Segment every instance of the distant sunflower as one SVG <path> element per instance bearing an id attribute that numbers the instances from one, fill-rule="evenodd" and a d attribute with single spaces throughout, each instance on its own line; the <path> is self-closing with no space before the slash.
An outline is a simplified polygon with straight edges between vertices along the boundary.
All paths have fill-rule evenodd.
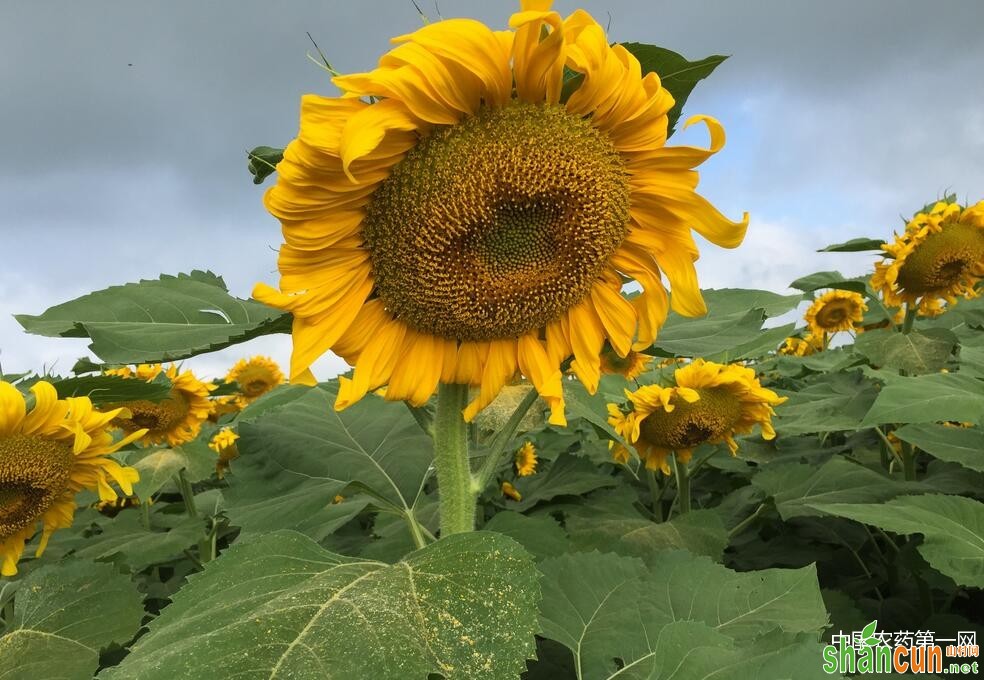
<path id="1" fill-rule="evenodd" d="M 0 561 L 0 575 L 14 576 L 25 545 L 41 523 L 43 532 L 35 555 L 43 554 L 52 532 L 72 525 L 76 505 L 75 496 L 82 488 L 98 492 L 101 501 L 115 501 L 119 496 L 109 483 L 114 480 L 126 495 L 133 494 L 132 484 L 140 480 L 137 471 L 120 465 L 108 455 L 140 438 L 147 430 L 136 430 L 117 442 L 111 434 L 111 421 L 123 414 L 120 409 L 103 412 L 94 409 L 90 400 L 84 397 L 58 399 L 56 390 L 50 383 L 41 381 L 31 387 L 35 403 L 29 410 L 24 396 L 8 382 L 0 382 Z"/>
<path id="2" fill-rule="evenodd" d="M 689 462 L 694 448 L 702 444 L 725 442 L 733 456 L 739 449 L 733 435 L 749 433 L 757 423 L 761 427 L 763 439 L 771 439 L 776 436 L 771 424 L 774 407 L 787 399 L 761 386 L 752 369 L 736 365 L 724 365 L 698 359 L 674 372 L 675 385 L 667 387 L 655 385 L 644 386 L 633 392 L 625 391 L 633 409 L 624 414 L 616 404 L 609 404 L 609 422 L 624 439 L 635 446 L 648 469 L 659 469 L 669 475 L 668 454 L 675 452 L 681 462 Z M 621 445 L 614 445 L 613 456 L 617 461 L 628 462 L 628 453 Z"/>
<path id="3" fill-rule="evenodd" d="M 808 356 L 823 349 L 823 345 L 822 340 L 811 333 L 807 333 L 804 337 L 788 337 L 784 342 L 783 346 L 779 348 L 779 353 L 784 355 L 799 356 L 799 357 Z"/>
<path id="4" fill-rule="evenodd" d="M 710 133 L 710 148 L 666 147 L 668 113 L 675 100 L 624 46 L 610 44 L 601 25 L 580 9 L 564 20 L 545 0 L 524 0 L 510 21 L 511 31 L 495 31 L 472 19 L 444 19 L 393 40 L 399 45 L 382 57 L 372 72 L 334 77 L 342 97 L 304 96 L 299 135 L 285 150 L 276 185 L 264 196 L 267 209 L 281 221 L 285 240 L 279 254 L 280 291 L 259 283 L 254 297 L 293 314 L 291 381 L 311 382 L 310 365 L 329 348 L 356 367 L 351 379 L 341 377 L 336 408 L 345 408 L 379 386 L 388 385 L 385 398 L 423 405 L 441 382 L 474 385 L 481 389 L 462 414 L 469 422 L 520 371 L 551 407 L 551 423 L 565 423 L 560 364 L 573 355 L 572 367 L 589 392 L 596 392 L 601 370 L 600 351 L 607 340 L 619 357 L 651 345 L 670 308 L 691 317 L 705 312 L 694 266 L 698 251 L 691 229 L 724 248 L 742 242 L 748 221 L 731 222 L 696 192 L 697 167 L 724 146 L 724 132 L 717 120 L 699 115 L 687 123 L 704 122 Z M 629 301 L 620 292 L 627 278 L 639 283 L 643 291 Z M 673 289 L 669 301 L 661 278 L 664 273 Z M 562 92 L 565 83 L 579 83 L 572 93 Z"/>
<path id="5" fill-rule="evenodd" d="M 165 369 L 159 364 L 142 364 L 133 369 L 128 367 L 106 370 L 107 374 L 150 382 L 163 373 L 171 380 L 172 386 L 169 398 L 159 402 L 136 400 L 113 405 L 126 408 L 130 415 L 119 415 L 112 423 L 127 432 L 143 429 L 147 430 L 146 436 L 141 440 L 141 444 L 150 445 L 166 443 L 172 447 L 190 441 L 198 435 L 202 424 L 208 418 L 213 408 L 208 396 L 215 386 L 201 382 L 190 370 L 179 372 L 177 365 L 170 365 Z"/>
<path id="6" fill-rule="evenodd" d="M 532 442 L 526 441 L 516 452 L 514 458 L 514 463 L 517 475 L 521 477 L 535 475 L 538 461 L 535 448 Z"/>
<path id="7" fill-rule="evenodd" d="M 268 357 L 260 356 L 255 356 L 247 360 L 243 359 L 239 360 L 228 373 L 225 378 L 226 383 L 237 383 L 242 396 L 245 402 L 249 403 L 284 382 L 285 378 L 277 363 Z"/>
<path id="8" fill-rule="evenodd" d="M 844 290 L 832 290 L 818 297 L 806 312 L 805 319 L 812 335 L 819 337 L 841 331 L 849 331 L 854 329 L 856 324 L 863 323 L 864 312 L 868 310 L 863 296 L 856 292 Z"/>
<path id="9" fill-rule="evenodd" d="M 894 243 L 882 245 L 886 258 L 875 265 L 875 272 L 871 280 L 871 286 L 881 293 L 886 304 L 891 306 L 911 305 L 923 316 L 936 316 L 944 310 L 943 303 L 952 304 L 959 298 L 976 298 L 980 292 L 976 287 L 984 275 L 984 200 L 966 209 L 955 203 L 938 202 L 927 212 L 918 213 L 907 225 L 902 236 L 897 234 Z"/>
<path id="10" fill-rule="evenodd" d="M 211 409 L 208 420 L 212 422 L 217 422 L 224 416 L 237 413 L 243 409 L 248 403 L 246 399 L 241 395 L 237 394 L 229 394 L 210 399 Z"/>
<path id="11" fill-rule="evenodd" d="M 653 358 L 651 356 L 634 351 L 630 351 L 626 356 L 621 357 L 610 348 L 606 348 L 601 355 L 601 372 L 608 374 L 619 374 L 630 380 L 634 380 L 649 368 Z"/>
<path id="12" fill-rule="evenodd" d="M 517 502 L 522 500 L 522 494 L 508 481 L 503 481 L 500 486 L 500 490 L 503 496 Z"/>
<path id="13" fill-rule="evenodd" d="M 238 457 L 239 453 L 236 443 L 240 436 L 229 427 L 223 428 L 212 437 L 208 445 L 208 447 L 218 454 L 218 460 L 216 464 L 216 470 L 217 476 L 221 479 L 230 466 L 230 462 Z"/>

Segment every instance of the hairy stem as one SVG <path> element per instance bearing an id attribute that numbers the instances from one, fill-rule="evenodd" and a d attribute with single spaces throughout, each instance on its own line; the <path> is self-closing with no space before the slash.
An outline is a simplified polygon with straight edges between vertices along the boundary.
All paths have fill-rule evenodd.
<path id="1" fill-rule="evenodd" d="M 468 385 L 442 383 L 439 388 L 434 425 L 434 461 L 439 492 L 441 536 L 474 531 L 477 494 L 473 490 L 468 454 L 468 428 L 462 416 L 468 397 Z"/>

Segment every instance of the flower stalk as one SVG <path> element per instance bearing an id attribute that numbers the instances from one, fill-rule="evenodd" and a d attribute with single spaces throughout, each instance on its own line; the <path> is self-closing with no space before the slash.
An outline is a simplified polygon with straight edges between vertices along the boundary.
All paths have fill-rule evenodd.
<path id="1" fill-rule="evenodd" d="M 676 452 L 671 457 L 674 475 L 677 487 L 677 508 L 680 515 L 689 513 L 691 507 L 690 486 L 690 478 L 688 468 L 686 463 L 680 463 L 677 459 Z"/>
<path id="2" fill-rule="evenodd" d="M 433 425 L 434 443 L 434 459 L 439 491 L 441 536 L 474 531 L 477 494 L 473 489 L 469 462 L 468 427 L 462 416 L 468 397 L 468 385 L 441 383 L 438 390 L 437 408 Z"/>

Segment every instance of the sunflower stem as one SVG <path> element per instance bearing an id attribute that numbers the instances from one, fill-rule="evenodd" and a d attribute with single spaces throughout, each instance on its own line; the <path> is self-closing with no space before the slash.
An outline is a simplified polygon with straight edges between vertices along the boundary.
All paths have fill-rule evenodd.
<path id="1" fill-rule="evenodd" d="M 661 503 L 664 491 L 661 489 L 657 479 L 655 470 L 646 469 L 646 475 L 652 503 L 652 507 L 653 513 L 658 522 L 664 522 Z"/>
<path id="2" fill-rule="evenodd" d="M 538 398 L 538 392 L 532 388 L 516 408 L 503 428 L 492 443 L 488 454 L 478 472 L 472 480 L 472 491 L 476 496 L 484 490 L 505 458 L 506 447 L 515 434 L 521 421 Z"/>
<path id="3" fill-rule="evenodd" d="M 906 307 L 906 311 L 901 330 L 902 335 L 908 335 L 912 330 L 917 310 L 915 306 L 907 303 Z"/>
<path id="4" fill-rule="evenodd" d="M 675 451 L 671 456 L 673 467 L 674 476 L 676 480 L 677 490 L 677 506 L 678 514 L 682 515 L 689 513 L 691 507 L 690 488 L 690 480 L 686 463 L 679 463 Z"/>
<path id="5" fill-rule="evenodd" d="M 185 473 L 185 469 L 181 469 L 178 473 L 176 480 L 183 500 L 185 509 L 188 516 L 194 518 L 198 517 L 197 509 L 194 500 L 194 492 L 192 486 Z"/>
<path id="6" fill-rule="evenodd" d="M 442 536 L 474 531 L 477 494 L 473 491 L 468 452 L 468 428 L 462 416 L 468 397 L 468 385 L 440 383 L 434 426 L 434 461 L 438 484 L 440 508 L 440 527 Z"/>
<path id="7" fill-rule="evenodd" d="M 901 455 L 904 479 L 907 481 L 916 481 L 915 453 L 915 449 L 910 443 L 903 441 L 901 449 Z"/>

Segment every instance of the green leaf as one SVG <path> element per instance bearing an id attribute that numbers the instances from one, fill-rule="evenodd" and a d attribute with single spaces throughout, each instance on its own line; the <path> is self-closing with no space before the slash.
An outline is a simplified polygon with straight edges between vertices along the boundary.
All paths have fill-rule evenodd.
<path id="1" fill-rule="evenodd" d="M 538 559 L 558 555 L 568 551 L 572 548 L 562 527 L 551 517 L 543 515 L 530 517 L 517 512 L 503 511 L 495 514 L 484 526 L 483 530 L 501 533 L 511 537 L 519 543 Z"/>
<path id="2" fill-rule="evenodd" d="M 874 251 L 881 251 L 884 241 L 880 239 L 873 239 L 861 237 L 848 240 L 845 242 L 833 244 L 819 250 L 816 252 L 851 252 Z"/>
<path id="3" fill-rule="evenodd" d="M 907 425 L 895 431 L 897 437 L 942 460 L 958 463 L 973 470 L 984 472 L 984 432 L 977 428 L 967 428 L 930 424 L 922 425 Z"/>
<path id="4" fill-rule="evenodd" d="M 752 309 L 718 316 L 709 315 L 698 319 L 669 318 L 661 330 L 653 346 L 658 350 L 671 356 L 690 357 L 700 357 L 718 354 L 754 342 L 758 339 L 765 316 L 762 309 Z"/>
<path id="5" fill-rule="evenodd" d="M 855 341 L 855 350 L 867 357 L 873 366 L 902 370 L 912 375 L 937 372 L 945 366 L 957 343 L 957 337 L 953 332 L 942 328 L 931 328 L 924 330 L 914 330 L 906 335 L 892 330 L 882 329 L 860 334 Z"/>
<path id="6" fill-rule="evenodd" d="M 777 509 L 784 520 L 795 517 L 823 514 L 816 510 L 817 504 L 836 502 L 884 501 L 901 494 L 915 492 L 918 488 L 891 479 L 842 457 L 835 456 L 819 467 L 803 463 L 780 463 L 768 465 L 752 478 L 752 484 L 761 489 L 774 499 Z"/>
<path id="7" fill-rule="evenodd" d="M 751 309 L 762 309 L 766 317 L 770 318 L 779 316 L 795 308 L 802 300 L 802 296 L 796 294 L 790 295 L 782 295 L 767 290 L 751 289 L 705 289 L 701 291 L 708 309 L 708 315 L 717 317 L 739 313 L 746 313 Z"/>
<path id="8" fill-rule="evenodd" d="M 264 410 L 253 421 L 239 422 L 238 458 L 232 463 L 226 499 L 228 516 L 233 523 L 250 532 L 290 528 L 320 539 L 349 520 L 359 510 L 354 503 L 332 504 L 332 499 L 350 486 L 368 492 L 378 503 L 405 515 L 411 512 L 422 493 L 432 459 L 431 442 L 403 405 L 369 396 L 340 413 L 333 409 L 336 385 L 293 393 L 289 407 Z"/>
<path id="9" fill-rule="evenodd" d="M 39 316 L 19 315 L 14 316 L 28 332 L 53 337 L 90 337 L 90 350 L 107 363 L 138 363 L 176 360 L 219 349 L 266 334 L 289 331 L 290 316 L 256 301 L 239 299 L 229 295 L 221 279 L 212 273 L 196 271 L 189 274 L 163 275 L 158 279 L 111 287 L 50 308 Z"/>
<path id="10" fill-rule="evenodd" d="M 823 288 L 849 290 L 863 294 L 867 292 L 866 279 L 862 278 L 847 279 L 838 271 L 826 271 L 812 274 L 796 280 L 789 284 L 789 287 L 807 292 L 811 292 Z"/>
<path id="11" fill-rule="evenodd" d="M 769 569 L 751 573 L 736 573 L 705 558 L 680 551 L 662 552 L 647 571 L 637 559 L 610 554 L 576 553 L 541 561 L 543 601 L 540 607 L 542 636 L 565 645 L 572 652 L 579 678 L 629 677 L 634 678 L 711 677 L 711 673 L 671 675 L 672 669 L 703 656 L 706 648 L 737 649 L 750 643 L 759 657 L 765 651 L 752 642 L 780 627 L 786 634 L 807 633 L 814 639 L 827 621 L 813 565 L 797 570 Z M 724 655 L 709 667 L 722 671 L 736 662 L 736 655 Z M 775 651 L 799 640 L 786 636 L 769 639 Z"/>
<path id="12" fill-rule="evenodd" d="M 144 613 L 140 594 L 128 577 L 118 573 L 112 565 L 74 560 L 58 565 L 47 565 L 33 572 L 21 582 L 15 596 L 12 625 L 0 639 L 0 680 L 72 679 L 90 680 L 99 664 L 99 651 L 113 643 L 124 644 L 136 633 Z"/>
<path id="13" fill-rule="evenodd" d="M 276 171 L 276 167 L 283 157 L 284 149 L 266 146 L 257 146 L 247 153 L 248 163 L 247 167 L 253 178 L 253 183 L 259 185 L 270 175 Z"/>
<path id="14" fill-rule="evenodd" d="M 78 557 L 99 561 L 110 561 L 124 565 L 135 573 L 152 565 L 165 563 L 182 555 L 183 550 L 193 545 L 204 533 L 203 520 L 196 518 L 184 518 L 165 532 L 156 526 L 157 517 L 152 513 L 151 518 L 155 523 L 154 530 L 148 530 L 142 526 L 137 508 L 123 512 L 111 519 L 95 513 L 86 535 L 79 531 L 54 533 L 44 558 L 70 552 Z M 76 515 L 76 526 L 85 526 L 84 516 L 80 513 Z"/>
<path id="15" fill-rule="evenodd" d="M 565 453 L 558 458 L 545 470 L 529 477 L 518 478 L 512 482 L 523 497 L 520 502 L 506 501 L 511 510 L 524 511 L 543 501 L 566 495 L 579 496 L 600 488 L 615 486 L 617 482 L 611 475 L 605 473 L 589 460 Z"/>
<path id="16" fill-rule="evenodd" d="M 448 679 L 517 677 L 533 653 L 536 624 L 537 572 L 527 553 L 511 539 L 496 533 L 478 532 L 450 536 L 412 554 L 395 565 L 341 556 L 327 551 L 299 533 L 279 532 L 234 545 L 178 592 L 120 665 L 103 673 L 105 680 L 169 680 L 174 677 L 319 679 L 329 677 L 375 680 L 425 678 L 432 672 Z"/>
<path id="17" fill-rule="evenodd" d="M 957 374 L 944 374 L 940 373 L 912 377 L 895 381 L 885 385 L 875 400 L 861 425 L 867 427 L 887 423 L 919 423 L 953 421 L 969 422 L 980 424 L 984 418 L 984 382 L 978 379 Z"/>
<path id="18" fill-rule="evenodd" d="M 827 432 L 858 429 L 878 394 L 876 385 L 857 371 L 830 373 L 818 378 L 809 386 L 787 394 L 789 400 L 776 408 L 777 417 L 774 422 L 775 429 L 784 437 L 801 434 Z"/>
<path id="19" fill-rule="evenodd" d="M 900 497 L 883 504 L 822 504 L 815 506 L 821 511 L 878 527 L 884 530 L 902 534 L 922 534 L 924 539 L 918 550 L 930 565 L 959 584 L 979 588 L 984 587 L 984 504 L 969 498 L 936 494 Z"/>
<path id="20" fill-rule="evenodd" d="M 668 49 L 648 44 L 629 42 L 620 44 L 638 59 L 641 65 L 643 74 L 654 72 L 659 76 L 662 86 L 672 94 L 675 104 L 668 114 L 668 135 L 672 135 L 687 99 L 699 81 L 709 76 L 728 56 L 714 55 L 692 62 L 681 55 Z"/>
<path id="21" fill-rule="evenodd" d="M 612 517 L 569 517 L 566 524 L 571 541 L 581 550 L 603 550 L 640 558 L 647 562 L 656 558 L 662 551 L 682 548 L 699 555 L 705 555 L 719 561 L 728 541 L 727 532 L 719 515 L 713 510 L 696 510 L 687 514 L 679 516 L 668 522 L 656 523 L 646 519 L 639 519 Z"/>
<path id="22" fill-rule="evenodd" d="M 607 421 L 607 400 L 600 389 L 596 394 L 590 395 L 579 381 L 564 380 L 563 386 L 566 409 L 571 416 L 582 418 L 603 432 L 608 438 L 621 444 L 630 451 L 635 452 L 634 448 L 628 441 L 621 437 Z"/>
<path id="23" fill-rule="evenodd" d="M 70 397 L 87 397 L 97 406 L 130 401 L 144 400 L 157 402 L 170 398 L 171 382 L 163 375 L 151 382 L 128 379 L 119 376 L 103 375 L 50 379 L 57 392 L 60 400 Z"/>

